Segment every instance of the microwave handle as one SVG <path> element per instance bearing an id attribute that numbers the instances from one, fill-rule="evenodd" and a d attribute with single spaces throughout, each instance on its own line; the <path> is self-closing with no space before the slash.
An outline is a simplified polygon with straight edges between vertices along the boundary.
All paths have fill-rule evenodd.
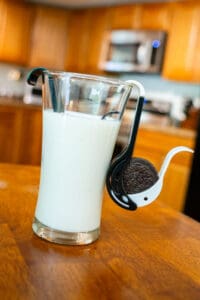
<path id="1" fill-rule="evenodd" d="M 143 65 L 148 66 L 150 65 L 151 57 L 152 47 L 150 42 L 145 42 L 144 44 L 140 44 L 137 51 L 137 61 L 138 63 Z"/>

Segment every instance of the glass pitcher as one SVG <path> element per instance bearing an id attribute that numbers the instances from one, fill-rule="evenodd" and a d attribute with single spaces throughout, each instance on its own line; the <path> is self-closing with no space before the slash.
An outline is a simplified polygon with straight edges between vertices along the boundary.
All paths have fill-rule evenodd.
<path id="1" fill-rule="evenodd" d="M 43 130 L 40 184 L 37 203 L 33 225 L 33 231 L 40 237 L 52 242 L 75 245 L 80 244 L 88 244 L 94 241 L 99 237 L 100 231 L 102 201 L 106 175 L 112 156 L 125 106 L 133 89 L 136 89 L 138 96 L 142 86 L 136 82 L 128 82 L 90 75 L 61 72 L 51 72 L 42 68 L 38 68 L 31 71 L 28 79 L 28 83 L 35 85 L 39 76 L 42 75 L 43 109 Z"/>

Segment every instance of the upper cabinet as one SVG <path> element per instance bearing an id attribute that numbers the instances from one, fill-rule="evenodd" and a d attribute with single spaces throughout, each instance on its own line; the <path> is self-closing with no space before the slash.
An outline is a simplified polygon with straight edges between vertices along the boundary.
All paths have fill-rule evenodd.
<path id="1" fill-rule="evenodd" d="M 138 5 L 121 5 L 117 6 L 114 6 L 109 8 L 110 12 L 110 28 L 113 29 L 125 29 L 138 28 L 138 26 L 140 15 L 140 9 Z"/>
<path id="2" fill-rule="evenodd" d="M 170 30 L 164 62 L 163 74 L 162 74 L 165 78 L 184 81 L 196 82 L 200 82 L 200 16 L 200 3 L 193 2 L 191 3 L 178 3 L 173 6 L 173 16 L 170 28 Z"/>
<path id="3" fill-rule="evenodd" d="M 68 49 L 66 53 L 66 60 L 65 69 L 67 70 L 80 72 L 91 73 L 101 73 L 101 70 L 99 69 L 99 65 L 102 48 L 104 45 L 104 37 L 105 33 L 109 27 L 110 18 L 109 17 L 109 10 L 106 8 L 92 8 L 88 9 L 71 11 L 70 16 L 70 24 L 68 41 L 69 45 Z"/>
<path id="4" fill-rule="evenodd" d="M 0 48 L 0 61 L 7 62 L 18 63 L 16 64 L 26 65 L 28 59 L 30 42 L 31 30 L 33 14 L 32 6 L 24 3 L 20 3 L 16 1 L 8 1 L 0 0 L 0 41 L 1 39 Z"/>
<path id="5" fill-rule="evenodd" d="M 89 19 L 88 38 L 87 52 L 86 61 L 87 61 L 86 68 L 90 73 L 99 73 L 101 72 L 99 68 L 100 61 L 102 49 L 104 46 L 104 35 L 106 31 L 107 31 L 109 27 L 110 17 L 109 10 L 106 8 L 94 8 L 96 9 L 91 9 L 88 11 L 89 15 Z"/>
<path id="6" fill-rule="evenodd" d="M 153 4 L 140 4 L 119 6 L 115 6 L 110 8 L 110 27 L 113 29 L 151 29 L 168 30 L 170 23 L 170 13 L 168 4 L 157 4 L 151 3 Z"/>
<path id="7" fill-rule="evenodd" d="M 29 61 L 28 63 L 30 67 L 43 66 L 48 68 L 57 69 L 64 69 L 65 64 L 65 60 L 67 48 L 68 24 L 68 11 L 64 9 L 60 9 L 46 6 L 37 5 L 35 9 L 35 19 L 33 23 L 33 29 L 31 45 Z"/>
<path id="8" fill-rule="evenodd" d="M 69 71 L 78 72 L 86 72 L 87 63 L 89 47 L 89 29 L 90 25 L 89 12 L 88 10 L 75 10 L 70 12 L 69 17 L 69 24 L 70 24 L 68 32 L 68 45 L 65 60 L 65 69 Z"/>
<path id="9" fill-rule="evenodd" d="M 171 18 L 171 5 L 167 3 L 163 4 L 159 3 L 160 4 L 151 3 L 153 4 L 148 4 L 138 5 L 139 14 L 138 21 L 138 27 L 144 29 L 161 30 L 168 31 L 169 29 Z"/>
<path id="10" fill-rule="evenodd" d="M 108 32 L 113 29 L 143 29 L 162 30 L 166 31 L 168 35 L 163 67 L 162 76 L 168 79 L 192 82 L 200 82 L 200 2 L 192 0 L 190 1 L 175 1 L 160 3 L 120 5 L 111 7 L 91 8 L 76 10 L 70 10 L 43 5 L 27 4 L 23 1 L 5 0 L 0 0 L 0 61 L 9 62 L 25 65 L 30 67 L 43 66 L 52 69 L 65 70 L 78 72 L 102 74 L 104 72 L 100 70 L 100 63 L 106 48 L 107 42 Z"/>

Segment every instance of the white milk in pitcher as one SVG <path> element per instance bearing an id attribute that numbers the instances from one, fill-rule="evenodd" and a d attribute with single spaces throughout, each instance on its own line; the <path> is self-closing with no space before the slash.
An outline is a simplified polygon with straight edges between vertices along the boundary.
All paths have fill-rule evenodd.
<path id="1" fill-rule="evenodd" d="M 43 144 L 41 173 L 40 186 L 35 217 L 42 223 L 54 229 L 69 232 L 83 232 L 95 230 L 100 226 L 102 200 L 102 196 L 106 174 L 112 155 L 120 124 L 119 120 L 106 119 L 102 120 L 101 117 L 72 112 L 58 113 L 46 109 L 43 113 Z"/>

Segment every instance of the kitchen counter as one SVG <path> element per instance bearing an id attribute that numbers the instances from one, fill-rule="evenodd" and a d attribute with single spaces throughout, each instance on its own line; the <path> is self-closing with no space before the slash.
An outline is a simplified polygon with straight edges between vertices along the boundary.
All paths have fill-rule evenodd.
<path id="1" fill-rule="evenodd" d="M 171 134 L 174 135 L 182 136 L 190 138 L 195 138 L 195 131 L 190 129 L 177 127 L 173 126 L 168 123 L 170 122 L 165 120 L 167 119 L 163 119 L 158 115 L 150 115 L 145 112 L 143 112 L 141 118 L 140 127 L 146 129 L 154 131 L 158 131 Z M 32 109 L 32 108 L 36 109 L 41 110 L 41 104 L 27 104 L 24 102 L 22 97 L 1 97 L 0 95 L 0 105 L 3 106 L 20 107 Z M 127 117 L 125 117 L 122 122 L 126 131 L 129 130 Z M 131 117 L 129 118 L 132 118 L 132 111 L 130 111 Z"/>
<path id="2" fill-rule="evenodd" d="M 149 206 L 134 212 L 130 212 L 122 209 L 112 202 L 106 193 L 104 198 L 103 213 L 100 239 L 91 245 L 83 246 L 63 246 L 49 243 L 42 240 L 33 234 L 31 227 L 37 197 L 40 167 L 0 164 L 0 261 L 0 299 L 7 299 L 95 299 L 190 299 L 195 300 L 199 299 L 200 293 L 200 227 L 199 223 L 180 213 L 175 212 L 168 207 L 156 202 Z"/>
<path id="3" fill-rule="evenodd" d="M 196 134 L 195 130 L 184 128 L 177 127 L 170 125 L 163 125 L 163 126 L 156 122 L 154 124 L 153 120 L 152 123 L 143 123 L 141 124 L 141 128 L 144 129 L 151 131 L 163 133 L 174 136 L 181 137 L 187 139 L 194 139 L 196 135 Z"/>
<path id="4" fill-rule="evenodd" d="M 25 104 L 22 98 L 8 98 L 0 97 L 0 162 L 31 164 L 35 164 L 39 165 L 41 160 L 42 123 L 42 106 L 35 104 Z M 179 128 L 161 123 L 157 116 L 151 115 L 148 120 L 146 119 L 142 119 L 140 125 L 136 142 L 135 154 L 140 157 L 145 156 L 150 159 L 153 153 L 159 163 L 162 161 L 163 157 L 171 147 L 182 145 L 193 147 L 195 136 L 195 131 L 186 129 Z M 120 145 L 118 148 L 127 144 L 130 130 L 127 126 L 128 122 L 130 128 L 130 121 L 125 118 L 122 122 L 120 133 L 118 137 L 117 144 Z M 133 116 L 133 110 L 129 113 Z"/>
<path id="5" fill-rule="evenodd" d="M 37 104 L 27 104 L 23 101 L 23 97 L 10 97 L 0 96 L 0 105 L 3 106 L 20 107 L 26 108 L 29 109 L 33 109 L 31 108 L 37 109 L 37 108 L 41 110 L 41 105 Z"/>

